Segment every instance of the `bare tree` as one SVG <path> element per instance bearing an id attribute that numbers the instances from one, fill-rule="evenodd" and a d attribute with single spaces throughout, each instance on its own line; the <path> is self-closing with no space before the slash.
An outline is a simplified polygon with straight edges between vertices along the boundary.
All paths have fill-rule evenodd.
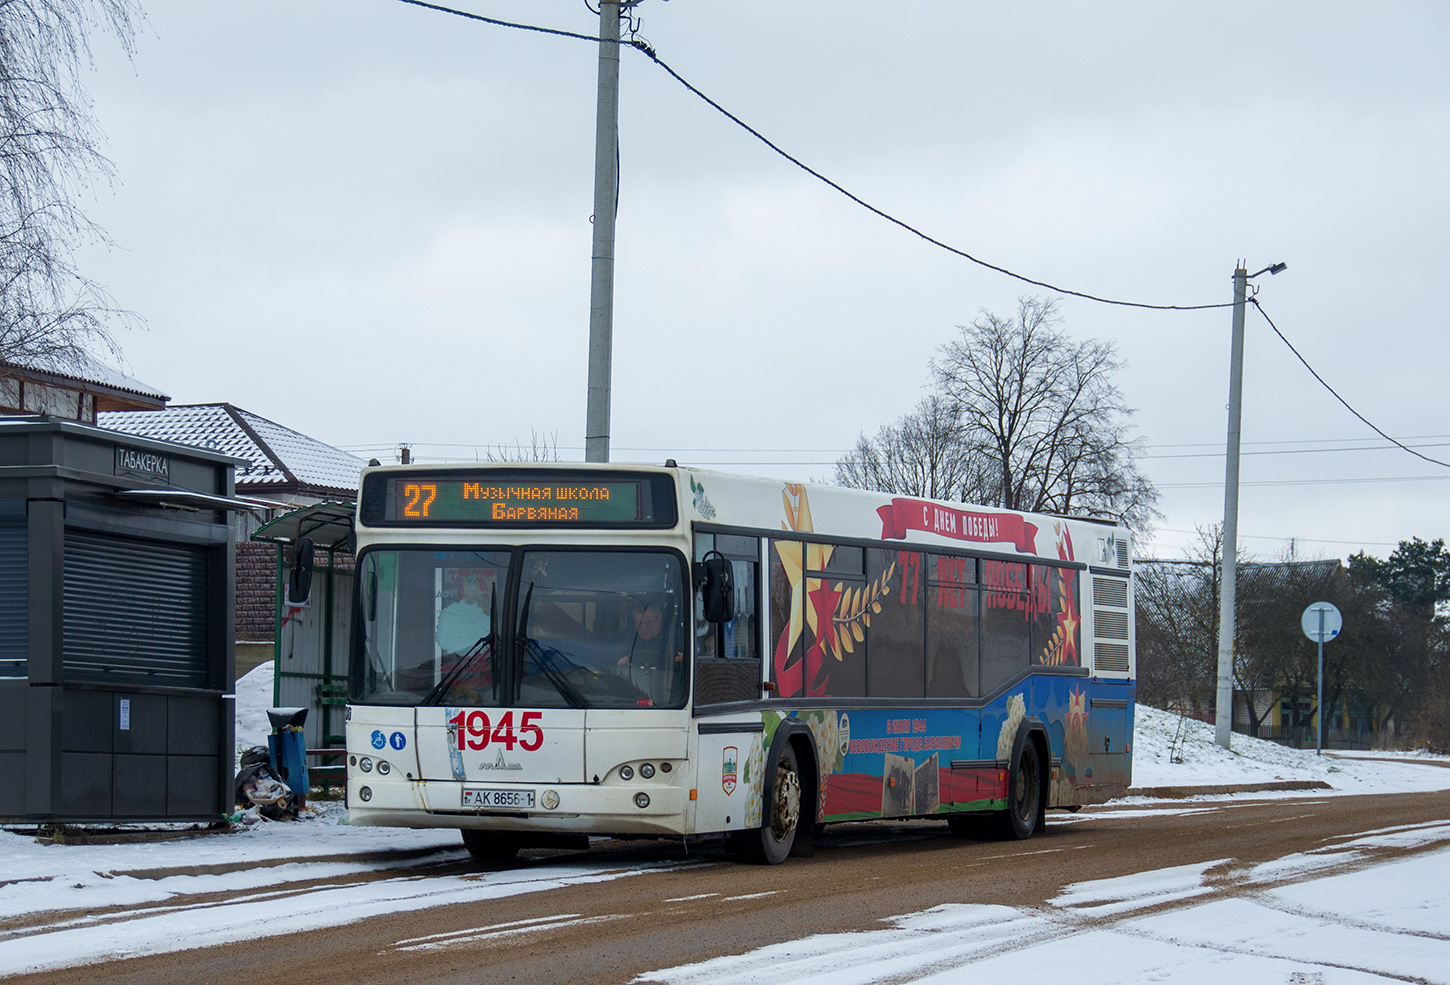
<path id="1" fill-rule="evenodd" d="M 982 450 L 963 440 L 959 410 L 939 394 L 930 394 L 922 399 L 915 410 L 880 428 L 873 440 L 860 435 L 855 447 L 836 463 L 836 482 L 842 486 L 955 501 L 980 501 L 990 497 L 992 473 Z"/>
<path id="2" fill-rule="evenodd" d="M 963 441 L 984 451 L 994 471 L 994 503 L 1008 509 L 1117 518 L 1143 530 L 1156 516 L 1157 491 L 1136 466 L 1141 444 L 1130 436 L 1128 418 L 1132 415 L 1112 377 L 1122 365 L 1111 343 L 1072 340 L 1061 329 L 1055 300 L 1023 296 L 1012 320 L 985 310 L 970 326 L 959 326 L 959 337 L 943 346 L 932 367 L 938 389 L 958 413 Z"/>
<path id="3" fill-rule="evenodd" d="M 129 55 L 142 14 L 137 0 L 0 0 L 0 359 L 45 368 L 65 368 L 96 343 L 116 352 L 109 325 L 135 317 L 118 310 L 108 294 L 78 271 L 73 254 L 83 244 L 106 239 L 73 202 L 79 192 L 113 175 L 112 165 L 99 150 L 100 136 L 80 74 L 91 62 L 90 36 L 97 31 L 115 36 Z"/>
<path id="4" fill-rule="evenodd" d="M 529 446 L 524 446 L 517 437 L 512 448 L 503 443 L 485 450 L 485 460 L 491 463 L 517 462 L 522 463 L 542 463 L 559 461 L 557 431 L 551 435 L 541 434 L 531 428 L 531 441 Z"/>
<path id="5" fill-rule="evenodd" d="M 1215 696 L 1222 534 L 1219 525 L 1198 528 L 1198 541 L 1181 560 L 1139 559 L 1135 571 L 1136 631 L 1139 700 L 1152 706 L 1190 711 L 1211 708 Z"/>

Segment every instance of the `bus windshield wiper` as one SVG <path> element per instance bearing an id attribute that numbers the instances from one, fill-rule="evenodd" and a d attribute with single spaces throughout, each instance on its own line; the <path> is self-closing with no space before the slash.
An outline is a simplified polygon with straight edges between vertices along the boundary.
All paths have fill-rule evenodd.
<path id="1" fill-rule="evenodd" d="M 529 637 L 526 631 L 530 614 L 534 583 L 530 581 L 522 608 L 517 636 L 520 652 L 526 665 L 531 646 L 535 655 L 534 662 L 540 672 L 572 707 L 581 708 L 586 707 L 587 703 L 581 692 L 567 681 L 559 670 L 552 665 L 552 655 L 561 655 L 557 649 L 544 647 L 540 642 Z"/>
<path id="2" fill-rule="evenodd" d="M 463 653 L 450 671 L 445 675 L 440 680 L 421 701 L 420 705 L 431 705 L 439 703 L 468 666 L 475 662 L 477 658 L 486 652 L 491 654 L 496 637 L 496 614 L 497 588 L 495 584 L 491 598 L 489 632 L 480 638 Z"/>
<path id="3" fill-rule="evenodd" d="M 536 640 L 525 638 L 524 643 L 526 648 L 532 647 L 535 655 L 534 663 L 542 674 L 569 703 L 572 707 L 581 708 L 588 706 L 583 694 L 566 679 L 564 675 L 554 664 L 554 660 L 557 656 L 569 661 L 557 648 L 545 647 Z"/>

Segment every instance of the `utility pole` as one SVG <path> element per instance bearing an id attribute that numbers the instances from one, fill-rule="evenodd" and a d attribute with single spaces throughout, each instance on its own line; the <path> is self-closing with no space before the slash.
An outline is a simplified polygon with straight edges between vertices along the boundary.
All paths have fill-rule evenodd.
<path id="1" fill-rule="evenodd" d="M 1230 749 L 1232 732 L 1233 648 L 1235 634 L 1237 533 L 1245 308 L 1247 300 L 1248 281 L 1266 272 L 1276 275 L 1288 267 L 1281 261 L 1249 275 L 1241 261 L 1233 276 L 1234 291 L 1224 497 L 1224 518 L 1222 532 L 1222 581 L 1221 585 L 1215 722 L 1216 728 L 1216 743 L 1226 749 Z"/>
<path id="2" fill-rule="evenodd" d="M 592 261 L 591 274 L 590 321 L 585 439 L 585 462 L 609 462 L 615 226 L 618 186 L 618 147 L 617 142 L 620 21 L 621 0 L 601 0 L 596 139 Z"/>
<path id="3" fill-rule="evenodd" d="M 1217 744 L 1228 750 L 1231 746 L 1233 649 L 1235 630 L 1237 535 L 1244 330 L 1248 274 L 1241 263 L 1233 274 L 1234 287 L 1223 526 L 1221 542 L 1222 560 L 1215 723 Z"/>

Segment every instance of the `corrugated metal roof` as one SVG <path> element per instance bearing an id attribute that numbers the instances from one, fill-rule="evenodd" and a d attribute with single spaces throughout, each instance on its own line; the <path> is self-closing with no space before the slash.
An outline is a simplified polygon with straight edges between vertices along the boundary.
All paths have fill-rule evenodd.
<path id="1" fill-rule="evenodd" d="M 225 403 L 175 406 L 153 411 L 120 411 L 97 414 L 99 426 L 134 434 L 210 449 L 247 460 L 251 464 L 236 471 L 236 488 L 261 491 L 291 484 L 356 492 L 363 460 L 313 438 L 242 409 Z"/>

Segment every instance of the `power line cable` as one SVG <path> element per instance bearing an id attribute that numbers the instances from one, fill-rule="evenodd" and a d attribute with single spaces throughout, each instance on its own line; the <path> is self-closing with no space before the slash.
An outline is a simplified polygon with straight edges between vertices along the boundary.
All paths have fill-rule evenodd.
<path id="1" fill-rule="evenodd" d="M 1322 386 L 1353 415 L 1383 438 L 1405 451 L 1423 460 L 1450 469 L 1450 463 L 1427 456 L 1390 436 L 1359 412 L 1331 387 L 1284 335 L 1264 310 L 1255 296 L 1248 299 L 1264 318 L 1274 332 Z"/>
<path id="2" fill-rule="evenodd" d="M 1061 287 L 1050 282 L 1032 278 L 983 259 L 934 237 L 865 200 L 785 150 L 758 130 L 724 107 L 687 80 L 658 56 L 655 49 L 641 39 L 620 39 L 619 44 L 639 51 L 691 93 L 781 157 L 866 210 L 933 245 L 977 265 L 1022 282 L 1061 294 L 1111 305 L 1152 310 L 1188 311 L 1230 308 L 1233 302 L 1188 305 L 1156 304 L 1116 299 Z M 573 39 L 600 43 L 600 37 L 491 18 L 420 0 L 399 0 L 399 2 L 484 23 Z"/>

